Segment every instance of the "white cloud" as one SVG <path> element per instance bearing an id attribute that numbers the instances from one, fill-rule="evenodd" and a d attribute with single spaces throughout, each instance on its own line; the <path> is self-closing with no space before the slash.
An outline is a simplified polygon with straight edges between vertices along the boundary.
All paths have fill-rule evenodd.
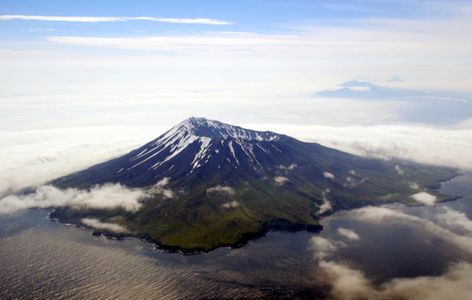
<path id="1" fill-rule="evenodd" d="M 349 300 L 360 299 L 371 299 L 369 292 L 374 291 L 369 281 L 361 271 L 354 269 L 342 264 L 331 261 L 321 260 L 319 263 L 319 267 L 328 273 L 329 278 L 333 287 L 332 296 L 335 299 Z"/>
<path id="2" fill-rule="evenodd" d="M 335 252 L 338 248 L 344 246 L 345 244 L 341 242 L 337 241 L 330 240 L 319 236 L 315 236 L 310 239 L 310 247 L 314 252 L 315 257 L 319 259 L 323 259 L 329 256 Z"/>
<path id="3" fill-rule="evenodd" d="M 358 241 L 360 240 L 360 238 L 358 234 L 354 231 L 350 229 L 340 227 L 337 231 L 340 235 L 347 238 L 351 240 Z"/>
<path id="4" fill-rule="evenodd" d="M 357 177 L 353 177 L 350 176 L 346 177 L 346 181 L 343 184 L 344 187 L 350 188 L 354 188 L 362 184 L 368 180 L 370 178 L 366 177 L 361 178 Z"/>
<path id="5" fill-rule="evenodd" d="M 175 197 L 175 193 L 169 188 L 165 187 L 168 186 L 170 182 L 170 178 L 168 177 L 164 177 L 164 178 L 160 180 L 153 186 L 147 190 L 147 193 L 151 194 L 158 194 L 162 195 L 164 199 L 171 199 Z"/>
<path id="6" fill-rule="evenodd" d="M 0 214 L 12 214 L 25 209 L 34 208 L 63 207 L 104 209 L 121 208 L 127 211 L 137 211 L 141 206 L 140 200 L 149 196 L 144 190 L 136 189 L 129 189 L 119 184 L 104 184 L 106 185 L 92 187 L 90 190 L 82 190 L 71 188 L 62 190 L 50 185 L 41 186 L 31 193 L 22 195 L 8 195 L 0 200 Z"/>
<path id="7" fill-rule="evenodd" d="M 228 186 L 216 185 L 218 186 L 211 187 L 206 190 L 207 193 L 225 193 L 231 196 L 232 195 L 233 195 L 236 193 L 234 189 L 232 187 Z"/>
<path id="8" fill-rule="evenodd" d="M 463 233 L 472 234 L 472 220 L 470 220 L 464 212 L 460 212 L 448 207 L 441 207 L 441 213 L 435 214 L 433 218 L 441 225 L 451 229 L 456 230 Z"/>
<path id="9" fill-rule="evenodd" d="M 277 166 L 278 169 L 283 170 L 293 170 L 298 167 L 297 166 L 296 164 L 291 164 L 288 166 L 281 165 Z"/>
<path id="10" fill-rule="evenodd" d="M 412 189 L 418 190 L 420 189 L 420 185 L 418 183 L 414 182 L 408 182 L 408 186 Z"/>
<path id="11" fill-rule="evenodd" d="M 118 224 L 103 222 L 97 219 L 91 218 L 85 218 L 81 219 L 81 221 L 84 225 L 100 230 L 109 231 L 117 233 L 127 233 L 128 231 L 126 228 Z"/>
<path id="12" fill-rule="evenodd" d="M 431 206 L 435 204 L 437 200 L 437 197 L 434 195 L 430 194 L 426 192 L 421 192 L 414 194 L 411 196 L 414 200 L 426 205 Z"/>
<path id="13" fill-rule="evenodd" d="M 332 209 L 332 205 L 327 196 L 327 195 L 330 191 L 331 190 L 327 189 L 322 192 L 322 199 L 323 203 L 320 205 L 319 209 L 318 214 L 322 214 L 328 211 L 331 211 Z"/>
<path id="14" fill-rule="evenodd" d="M 255 51 L 261 53 L 268 51 L 271 49 L 278 53 L 294 46 L 300 46 L 315 45 L 319 43 L 304 39 L 298 36 L 276 35 L 268 35 L 246 32 L 225 32 L 223 33 L 203 33 L 191 35 L 169 35 L 137 37 L 110 37 L 88 36 L 50 36 L 46 38 L 47 41 L 55 43 L 88 46 L 132 50 L 151 50 L 174 51 L 188 53 L 194 53 L 203 51 L 227 53 L 236 49 L 240 51 Z"/>
<path id="15" fill-rule="evenodd" d="M 158 181 L 155 185 L 155 187 L 161 188 L 167 186 L 170 182 L 170 177 L 164 177 L 164 178 Z"/>
<path id="16" fill-rule="evenodd" d="M 162 18 L 145 16 L 133 17 L 105 17 L 83 16 L 51 16 L 29 15 L 0 15 L 0 21 L 24 20 L 29 21 L 41 21 L 64 22 L 94 23 L 105 22 L 115 22 L 138 21 L 147 21 L 167 23 L 184 24 L 194 24 L 217 25 L 227 25 L 232 23 L 224 20 L 205 18 Z"/>
<path id="17" fill-rule="evenodd" d="M 288 166 L 281 165 L 277 166 L 277 169 L 284 171 L 285 171 L 286 175 L 289 171 L 291 171 L 297 168 L 298 167 L 297 164 L 291 164 Z"/>
<path id="18" fill-rule="evenodd" d="M 324 171 L 323 174 L 324 177 L 328 179 L 334 179 L 335 177 L 335 175 L 327 171 Z"/>
<path id="19" fill-rule="evenodd" d="M 51 28 L 34 27 L 31 27 L 27 29 L 29 30 L 27 31 L 32 32 L 52 32 L 56 31 L 55 29 Z"/>
<path id="20" fill-rule="evenodd" d="M 217 25 L 228 25 L 233 23 L 228 21 L 218 19 L 204 18 L 167 18 L 145 17 L 126 17 L 126 20 L 141 20 L 159 22 L 167 23 L 184 24 L 194 24 Z"/>
<path id="21" fill-rule="evenodd" d="M 231 209 L 236 208 L 240 206 L 240 203 L 237 201 L 228 201 L 230 202 L 226 202 L 221 205 L 221 207 L 222 207 L 226 209 Z"/>
<path id="22" fill-rule="evenodd" d="M 274 176 L 274 181 L 275 181 L 277 185 L 282 185 L 289 181 L 290 180 L 286 177 L 282 176 L 276 176 L 275 178 Z"/>
<path id="23" fill-rule="evenodd" d="M 405 171 L 398 165 L 395 165 L 395 170 L 397 171 L 398 175 L 405 175 Z"/>
<path id="24" fill-rule="evenodd" d="M 332 210 L 332 205 L 328 199 L 324 199 L 322 204 L 320 205 L 319 209 L 318 214 L 322 214 L 328 211 Z"/>

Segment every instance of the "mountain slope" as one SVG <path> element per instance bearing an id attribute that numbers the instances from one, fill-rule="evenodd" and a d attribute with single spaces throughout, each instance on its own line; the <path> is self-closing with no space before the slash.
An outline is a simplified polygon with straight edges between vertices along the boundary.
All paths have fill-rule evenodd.
<path id="1" fill-rule="evenodd" d="M 305 143 L 290 137 L 270 132 L 260 132 L 201 118 L 189 118 L 156 139 L 125 155 L 56 180 L 52 184 L 61 187 L 89 188 L 94 185 L 108 183 L 118 183 L 131 187 L 147 188 L 153 196 L 145 200 L 141 209 L 135 213 L 119 211 L 78 211 L 68 208 L 57 209 L 53 216 L 70 222 L 79 221 L 83 217 L 97 217 L 104 221 L 118 222 L 126 226 L 137 235 L 155 241 L 168 248 L 177 248 L 185 251 L 209 250 L 222 245 L 234 245 L 271 228 L 319 230 L 318 215 L 335 210 L 396 201 L 415 203 L 410 195 L 437 187 L 438 183 L 454 175 L 451 169 L 417 165 L 409 163 L 397 163 L 359 157 L 312 143 Z"/>

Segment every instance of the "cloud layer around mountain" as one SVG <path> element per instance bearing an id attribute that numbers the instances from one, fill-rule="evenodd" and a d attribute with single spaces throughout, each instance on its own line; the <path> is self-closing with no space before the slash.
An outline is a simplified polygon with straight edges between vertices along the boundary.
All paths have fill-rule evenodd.
<path id="1" fill-rule="evenodd" d="M 338 126 L 279 124 L 266 124 L 265 128 L 274 131 L 290 135 L 305 141 L 316 142 L 326 146 L 359 155 L 388 159 L 396 158 L 409 160 L 421 163 L 459 168 L 472 170 L 472 157 L 469 152 L 472 147 L 472 124 L 465 123 L 454 127 L 432 127 L 421 125 L 402 125 L 344 126 Z M 252 128 L 257 128 L 257 124 L 249 124 Z"/>

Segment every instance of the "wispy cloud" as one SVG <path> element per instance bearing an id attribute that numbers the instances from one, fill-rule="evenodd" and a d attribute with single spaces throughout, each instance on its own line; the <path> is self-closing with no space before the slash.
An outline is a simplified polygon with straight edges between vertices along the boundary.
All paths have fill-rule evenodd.
<path id="1" fill-rule="evenodd" d="M 260 34 L 248 32 L 225 32 L 221 33 L 208 33 L 189 35 L 172 35 L 168 36 L 164 35 L 140 37 L 111 37 L 89 36 L 51 36 L 46 38 L 47 41 L 56 43 L 87 46 L 132 50 L 167 50 L 165 51 L 199 50 L 212 51 L 225 49 L 228 50 L 240 49 L 246 51 L 254 51 L 266 47 L 276 47 L 280 50 L 286 49 L 286 47 L 309 46 L 318 46 L 322 43 L 313 40 L 309 40 L 297 35 L 288 35 Z M 336 42 L 330 43 L 330 45 L 335 46 Z"/>
<path id="2" fill-rule="evenodd" d="M 236 192 L 232 187 L 228 186 L 216 185 L 218 186 L 211 187 L 206 190 L 207 193 L 224 193 L 231 196 L 234 195 L 235 195 Z"/>
<path id="3" fill-rule="evenodd" d="M 31 32 L 52 32 L 56 31 L 56 30 L 52 28 L 47 28 L 35 27 L 32 27 L 28 28 L 28 31 Z"/>
<path id="4" fill-rule="evenodd" d="M 127 17 L 118 17 L 114 16 L 110 17 L 86 16 L 52 16 L 30 15 L 0 15 L 0 21 L 11 21 L 16 20 L 35 21 L 58 22 L 68 22 L 89 23 L 112 22 L 144 21 L 179 24 L 192 24 L 215 25 L 228 25 L 233 23 L 225 20 L 206 18 L 163 18 L 147 16 Z"/>
<path id="5" fill-rule="evenodd" d="M 350 240 L 359 241 L 360 239 L 359 235 L 354 231 L 350 229 L 340 227 L 342 228 L 338 228 L 337 233 L 338 231 L 338 234 Z"/>
<path id="6" fill-rule="evenodd" d="M 109 231 L 117 233 L 125 233 L 129 231 L 124 227 L 118 224 L 103 222 L 97 219 L 91 218 L 84 218 L 80 220 L 84 225 L 100 230 Z"/>
<path id="7" fill-rule="evenodd" d="M 161 195 L 165 199 L 171 199 L 175 197 L 175 194 L 168 186 L 170 182 L 170 178 L 168 177 L 164 177 L 164 178 L 158 181 L 155 185 L 150 188 L 148 192 L 152 194 L 157 194 Z"/>

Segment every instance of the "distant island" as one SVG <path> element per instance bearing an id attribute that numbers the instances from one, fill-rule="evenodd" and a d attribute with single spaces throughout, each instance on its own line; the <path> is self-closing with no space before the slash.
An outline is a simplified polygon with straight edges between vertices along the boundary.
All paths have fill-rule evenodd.
<path id="1" fill-rule="evenodd" d="M 321 230 L 320 217 L 338 210 L 397 202 L 408 204 L 432 203 L 448 199 L 448 195 L 441 195 L 438 191 L 441 182 L 456 176 L 455 169 L 413 163 L 360 157 L 316 144 L 303 142 L 288 136 L 267 131 L 263 132 L 250 130 L 203 118 L 189 118 L 154 140 L 127 154 L 55 180 L 50 183 L 60 188 L 90 189 L 95 186 L 112 183 L 132 188 L 146 189 L 150 197 L 143 199 L 141 207 L 135 211 L 88 209 L 65 207 L 56 208 L 50 217 L 63 222 L 85 225 L 96 229 L 95 233 L 118 237 L 135 236 L 155 243 L 164 249 L 181 251 L 187 253 L 210 250 L 223 246 L 238 247 L 248 240 L 265 234 L 269 230 Z M 83 222 L 92 219 L 109 226 L 94 226 L 93 221 Z"/>

